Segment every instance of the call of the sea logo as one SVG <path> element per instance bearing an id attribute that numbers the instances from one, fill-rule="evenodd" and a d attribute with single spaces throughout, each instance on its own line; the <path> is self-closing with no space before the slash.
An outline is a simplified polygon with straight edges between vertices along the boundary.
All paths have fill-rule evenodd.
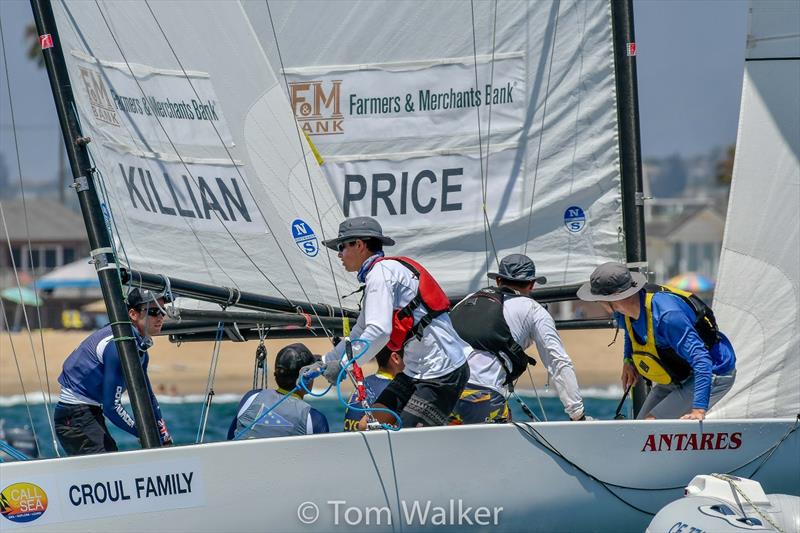
<path id="1" fill-rule="evenodd" d="M 35 484 L 22 482 L 9 485 L 0 492 L 0 512 L 5 518 L 14 522 L 21 523 L 29 522 L 37 519 L 46 511 L 48 504 L 47 496 L 44 490 Z"/>

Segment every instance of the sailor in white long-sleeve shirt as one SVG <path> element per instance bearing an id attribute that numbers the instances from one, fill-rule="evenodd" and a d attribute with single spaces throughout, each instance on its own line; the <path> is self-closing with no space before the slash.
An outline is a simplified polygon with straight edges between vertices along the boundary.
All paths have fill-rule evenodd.
<path id="1" fill-rule="evenodd" d="M 367 352 L 359 360 L 359 364 L 371 360 L 385 345 L 395 351 L 404 349 L 405 370 L 393 379 L 376 401 L 375 407 L 385 406 L 400 414 L 404 428 L 445 424 L 468 379 L 469 369 L 465 359 L 473 350 L 455 331 L 449 317 L 449 301 L 439 286 L 422 266 L 407 257 L 384 257 L 382 247 L 395 244 L 392 239 L 383 235 L 379 223 L 370 217 L 356 217 L 345 221 L 340 225 L 338 238 L 323 242 L 329 248 L 336 249 L 346 271 L 357 272 L 358 280 L 365 284 L 362 310 L 350 336 L 370 342 Z M 340 342 L 335 348 L 322 357 L 326 378 L 333 383 L 339 372 L 345 344 Z M 393 416 L 379 412 L 374 415 L 383 422 L 394 423 Z M 366 422 L 362 420 L 362 430 Z"/>
<path id="2" fill-rule="evenodd" d="M 546 278 L 536 277 L 534 262 L 522 254 L 512 254 L 502 259 L 498 273 L 489 273 L 497 282 L 497 288 L 488 288 L 467 297 L 454 309 L 452 317 L 457 331 L 477 349 L 468 357 L 471 375 L 469 382 L 453 413 L 450 423 L 475 423 L 504 421 L 510 418 L 506 399 L 509 393 L 508 388 L 527 367 L 527 358 L 522 351 L 535 344 L 540 358 L 547 370 L 567 414 L 573 420 L 585 420 L 584 407 L 573 365 L 564 348 L 553 319 L 546 309 L 528 296 L 535 282 L 544 283 Z M 499 343 L 497 332 L 502 326 L 490 332 L 485 328 L 492 326 L 490 307 L 477 308 L 470 311 L 469 306 L 482 301 L 475 296 L 483 296 L 483 302 L 502 305 L 502 318 L 514 344 L 507 349 L 489 351 L 480 347 L 488 347 L 486 336 L 491 333 Z M 479 322 L 471 317 L 482 317 Z"/>

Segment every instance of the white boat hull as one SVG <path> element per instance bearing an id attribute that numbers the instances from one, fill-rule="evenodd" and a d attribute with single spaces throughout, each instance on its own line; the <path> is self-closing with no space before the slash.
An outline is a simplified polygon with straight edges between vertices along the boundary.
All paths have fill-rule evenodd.
<path id="1" fill-rule="evenodd" d="M 409 531 L 445 526 L 503 531 L 572 531 L 643 530 L 661 507 L 683 495 L 683 488 L 697 474 L 712 472 L 729 473 L 758 480 L 767 492 L 800 495 L 800 440 L 795 419 L 762 420 L 688 421 L 601 421 L 581 424 L 565 422 L 523 424 L 547 440 L 563 459 L 515 425 L 488 425 L 423 429 L 393 433 L 343 434 L 219 443 L 0 465 L 0 488 L 8 498 L 12 484 L 18 490 L 14 495 L 35 510 L 36 495 L 46 494 L 45 511 L 26 523 L 22 514 L 0 517 L 0 530 L 24 528 L 28 531 L 321 531 L 362 526 L 368 530 Z"/>

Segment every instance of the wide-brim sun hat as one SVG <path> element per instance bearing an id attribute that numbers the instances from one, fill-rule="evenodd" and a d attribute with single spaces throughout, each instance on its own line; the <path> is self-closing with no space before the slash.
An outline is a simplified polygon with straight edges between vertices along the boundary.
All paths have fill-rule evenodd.
<path id="1" fill-rule="evenodd" d="M 383 235 L 382 229 L 378 221 L 370 217 L 354 217 L 346 220 L 339 225 L 338 236 L 334 239 L 327 240 L 323 241 L 323 245 L 337 252 L 339 244 L 359 239 L 364 239 L 373 238 L 379 240 L 384 246 L 392 246 L 396 242 L 391 238 Z"/>
<path id="2" fill-rule="evenodd" d="M 644 288 L 647 282 L 646 276 L 638 272 L 631 272 L 623 263 L 609 262 L 601 265 L 593 271 L 588 282 L 584 283 L 577 291 L 577 297 L 584 301 L 619 301 L 637 293 Z"/>
<path id="3" fill-rule="evenodd" d="M 541 284 L 545 284 L 547 280 L 544 276 L 536 276 L 536 271 L 534 262 L 527 256 L 520 254 L 512 254 L 503 258 L 499 265 L 498 272 L 489 272 L 488 277 L 492 279 L 501 279 L 519 282 L 533 282 Z"/>

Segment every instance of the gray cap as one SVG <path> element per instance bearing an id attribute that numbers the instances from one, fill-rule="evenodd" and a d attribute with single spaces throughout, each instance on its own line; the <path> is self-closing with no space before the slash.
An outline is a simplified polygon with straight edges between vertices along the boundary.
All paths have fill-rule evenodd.
<path id="1" fill-rule="evenodd" d="M 594 270 L 590 277 L 590 281 L 582 285 L 577 292 L 578 299 L 585 301 L 618 301 L 635 294 L 645 287 L 647 281 L 645 276 L 638 272 L 631 272 L 623 263 L 609 262 L 601 265 Z"/>
<path id="2" fill-rule="evenodd" d="M 354 217 L 346 220 L 340 224 L 337 238 L 323 241 L 323 245 L 333 250 L 337 250 L 339 244 L 357 239 L 376 238 L 385 245 L 390 246 L 395 244 L 394 240 L 383 235 L 381 227 L 377 220 L 370 217 Z"/>
<path id="3" fill-rule="evenodd" d="M 128 308 L 133 308 L 154 302 L 161 298 L 167 303 L 172 301 L 169 296 L 161 293 L 157 293 L 147 289 L 141 289 L 137 287 L 133 287 L 126 298 Z"/>
<path id="4" fill-rule="evenodd" d="M 488 273 L 488 277 L 492 279 L 504 279 L 512 281 L 531 282 L 542 284 L 546 283 L 546 277 L 542 276 L 537 277 L 534 262 L 527 256 L 520 254 L 511 254 L 502 259 L 497 273 L 492 272 Z"/>

